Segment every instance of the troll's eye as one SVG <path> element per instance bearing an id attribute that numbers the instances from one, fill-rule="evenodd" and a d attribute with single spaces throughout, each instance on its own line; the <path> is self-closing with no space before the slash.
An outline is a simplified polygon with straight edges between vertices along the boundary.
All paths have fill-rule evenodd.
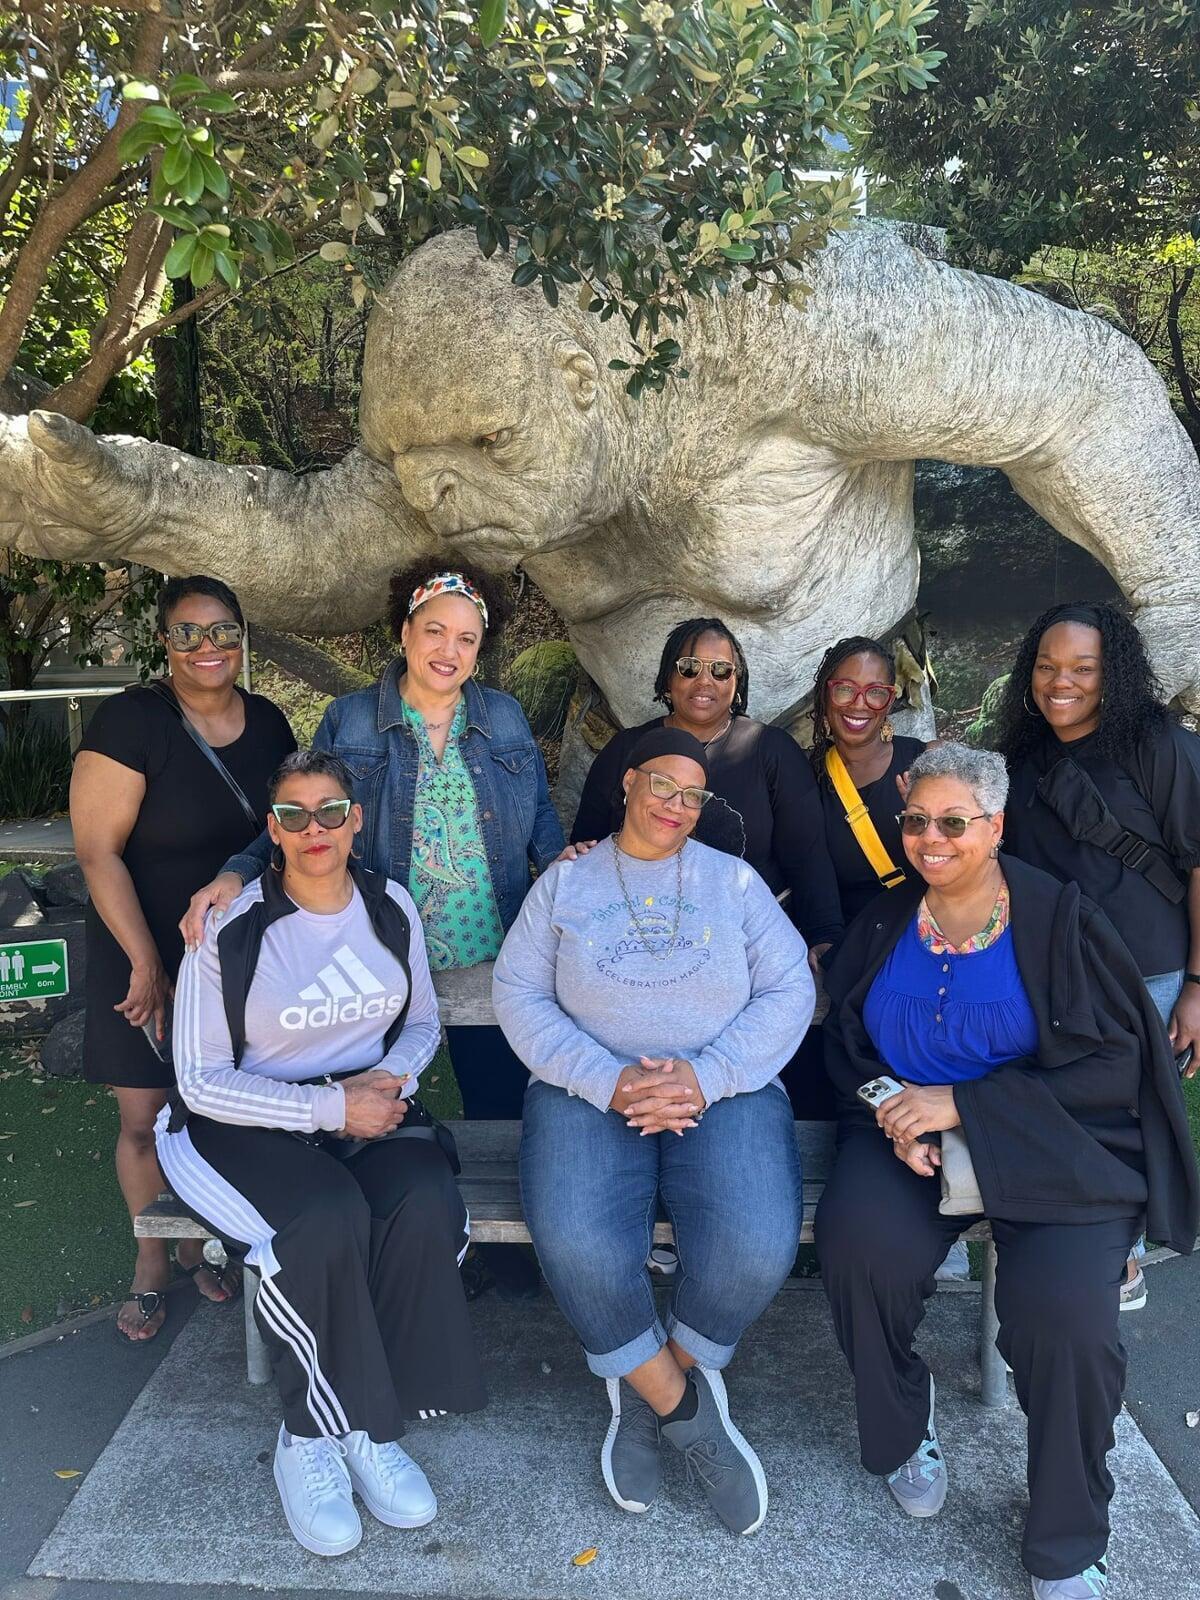
<path id="1" fill-rule="evenodd" d="M 511 435 L 511 429 L 502 428 L 477 437 L 476 444 L 481 449 L 486 450 L 501 446 L 508 442 Z"/>

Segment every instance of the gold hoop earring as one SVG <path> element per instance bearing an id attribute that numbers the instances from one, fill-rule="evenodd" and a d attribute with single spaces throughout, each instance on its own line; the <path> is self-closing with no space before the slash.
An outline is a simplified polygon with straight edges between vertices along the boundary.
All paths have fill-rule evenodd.
<path id="1" fill-rule="evenodd" d="M 1027 687 L 1023 694 L 1022 704 L 1027 714 L 1032 717 L 1042 715 L 1035 706 L 1029 705 L 1029 691 Z"/>
<path id="2" fill-rule="evenodd" d="M 895 732 L 893 725 L 889 719 L 885 719 L 880 729 L 880 738 L 882 743 L 889 744 L 893 741 Z"/>

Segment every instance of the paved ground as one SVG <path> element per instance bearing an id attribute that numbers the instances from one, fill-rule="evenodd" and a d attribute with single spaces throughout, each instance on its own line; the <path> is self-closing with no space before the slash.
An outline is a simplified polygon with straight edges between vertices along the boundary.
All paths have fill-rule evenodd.
<path id="1" fill-rule="evenodd" d="M 1015 1600 L 1028 1594 L 1015 1558 L 1024 1488 L 1019 1414 L 986 1414 L 973 1397 L 976 1295 L 940 1295 L 927 1325 L 954 1488 L 945 1513 L 933 1525 L 908 1525 L 856 1465 L 848 1393 L 819 1290 L 787 1290 L 746 1344 L 729 1382 L 736 1413 L 763 1456 L 772 1489 L 772 1511 L 762 1535 L 740 1544 L 715 1528 L 674 1471 L 662 1504 L 643 1520 L 624 1517 L 607 1501 L 594 1460 L 606 1417 L 602 1388 L 588 1377 L 552 1305 L 506 1307 L 487 1297 L 475 1309 L 493 1380 L 493 1404 L 484 1417 L 420 1427 L 409 1440 L 441 1492 L 443 1513 L 429 1530 L 406 1536 L 372 1526 L 358 1553 L 324 1564 L 295 1547 L 279 1517 L 268 1463 L 275 1422 L 271 1390 L 248 1391 L 239 1378 L 239 1317 L 205 1307 L 189 1324 L 186 1297 L 176 1296 L 168 1326 L 176 1346 L 125 1351 L 106 1324 L 0 1363 L 0 1413 L 6 1418 L 0 1472 L 0 1594 L 7 1600 L 219 1600 L 246 1584 L 279 1594 L 381 1593 L 477 1600 L 553 1600 L 585 1590 L 609 1600 L 692 1600 L 699 1572 L 712 1600 L 839 1595 L 846 1600 Z M 1200 1522 L 1128 1417 L 1121 1420 L 1116 1467 L 1121 1486 L 1114 1508 L 1114 1597 L 1193 1600 L 1200 1557 Z M 1200 1497 L 1200 1438 L 1181 1423 L 1197 1363 L 1197 1265 L 1177 1262 L 1152 1268 L 1150 1309 L 1126 1321 L 1133 1355 L 1129 1406 L 1170 1458 L 1195 1507 Z M 601 1549 L 593 1566 L 574 1570 L 569 1558 L 589 1544 Z M 151 1370 L 154 1374 L 108 1448 L 101 1450 Z M 83 1479 L 57 1480 L 54 1468 L 83 1468 Z"/>
<path id="2" fill-rule="evenodd" d="M 73 856 L 73 844 L 69 818 L 63 817 L 0 823 L 0 860 L 10 861 L 49 860 Z"/>

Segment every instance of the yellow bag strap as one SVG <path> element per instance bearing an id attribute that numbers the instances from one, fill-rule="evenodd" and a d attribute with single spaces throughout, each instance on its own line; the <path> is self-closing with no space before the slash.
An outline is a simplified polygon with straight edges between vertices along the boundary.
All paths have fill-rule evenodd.
<path id="1" fill-rule="evenodd" d="M 905 882 L 905 873 L 893 863 L 863 802 L 845 764 L 836 747 L 830 746 L 825 753 L 825 768 L 839 799 L 845 808 L 845 817 L 866 859 L 884 887 L 889 889 Z"/>

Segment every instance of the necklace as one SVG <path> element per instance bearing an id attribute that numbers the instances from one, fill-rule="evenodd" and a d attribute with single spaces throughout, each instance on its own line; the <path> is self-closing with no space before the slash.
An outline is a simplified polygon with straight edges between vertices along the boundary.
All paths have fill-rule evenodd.
<path id="1" fill-rule="evenodd" d="M 414 706 L 405 699 L 404 704 L 413 715 L 420 718 L 427 730 L 436 731 L 449 724 L 457 713 L 458 707 L 457 700 L 450 716 L 444 717 L 440 720 L 435 722 L 430 720 Z"/>
<path id="2" fill-rule="evenodd" d="M 635 930 L 653 960 L 666 961 L 673 952 L 679 934 L 682 905 L 682 856 L 686 841 L 675 854 L 676 866 L 676 897 L 675 918 L 669 939 L 664 948 L 656 948 L 657 936 L 643 925 L 625 881 L 621 864 L 621 852 L 614 835 L 611 839 L 616 873 L 629 916 Z"/>
<path id="3" fill-rule="evenodd" d="M 732 714 L 720 731 L 702 742 L 706 750 L 712 743 L 716 742 L 727 734 L 732 725 L 733 719 Z"/>

